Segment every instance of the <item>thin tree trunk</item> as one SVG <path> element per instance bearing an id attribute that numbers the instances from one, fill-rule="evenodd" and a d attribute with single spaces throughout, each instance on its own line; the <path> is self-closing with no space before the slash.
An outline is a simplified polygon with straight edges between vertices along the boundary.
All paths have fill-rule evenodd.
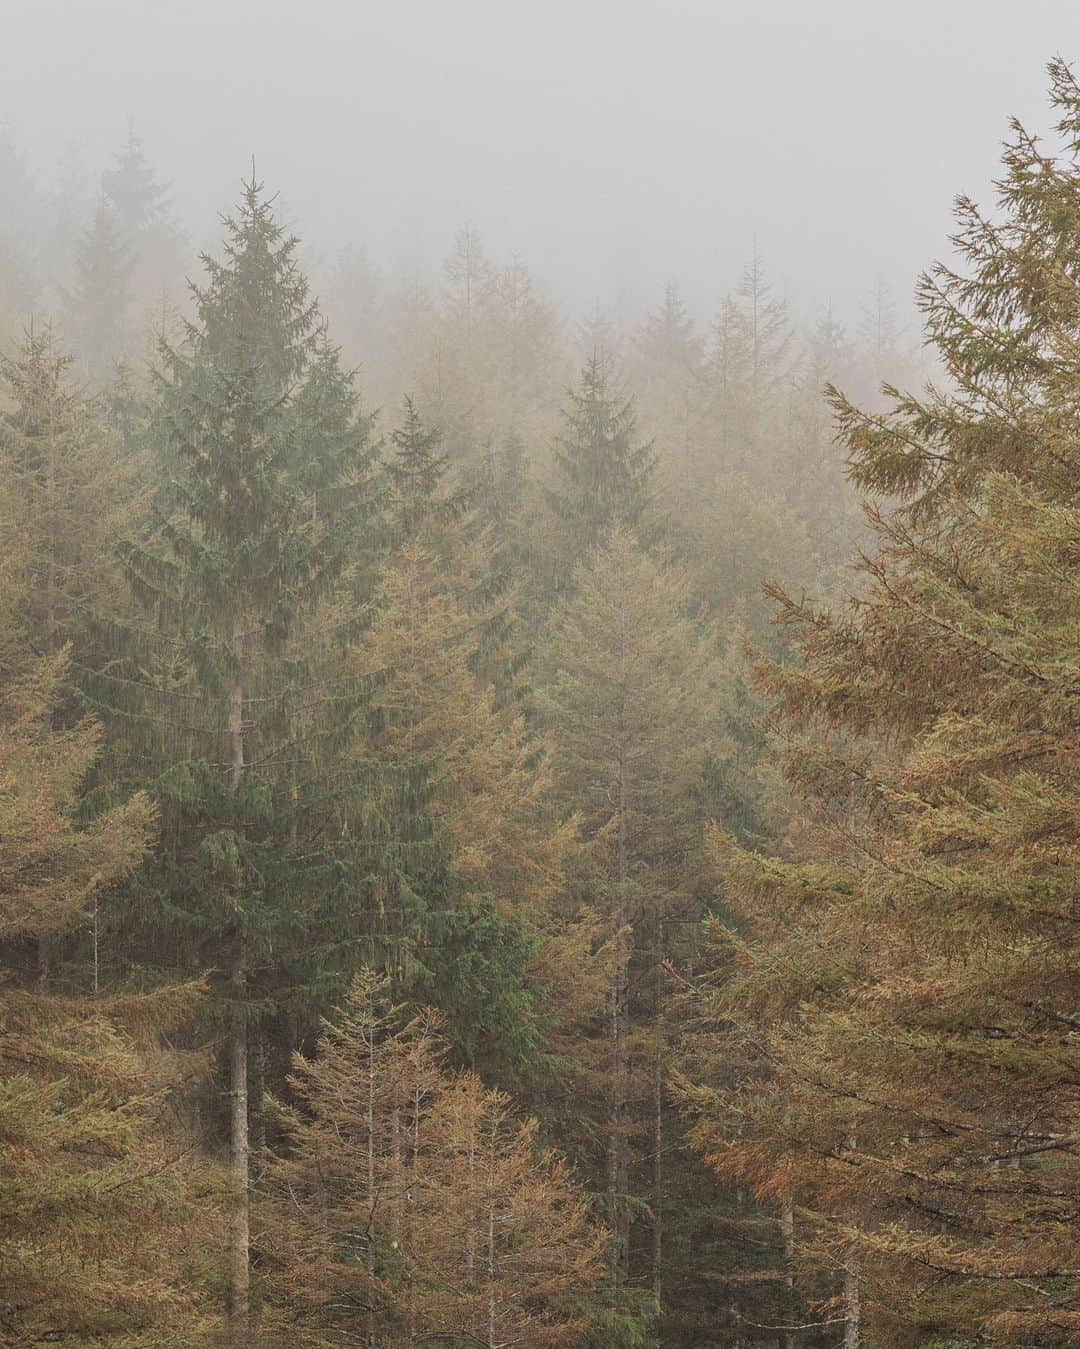
<path id="1" fill-rule="evenodd" d="M 265 1083 L 266 1075 L 266 1044 L 264 1036 L 256 1031 L 252 1042 L 249 1036 L 249 1110 L 251 1147 L 256 1154 L 266 1149 L 266 1140 Z"/>
<path id="2" fill-rule="evenodd" d="M 861 1342 L 861 1317 L 860 1294 L 857 1273 L 849 1258 L 844 1270 L 844 1294 L 846 1307 L 843 1349 L 859 1349 Z M 847 1139 L 847 1147 L 852 1150 L 856 1147 L 857 1138 L 853 1135 Z"/>
<path id="3" fill-rule="evenodd" d="M 234 1007 L 232 1033 L 230 1077 L 231 1110 L 230 1149 L 233 1202 L 230 1281 L 230 1318 L 232 1344 L 242 1347 L 248 1343 L 250 1300 L 250 1163 L 248 1107 L 247 950 L 246 938 L 241 930 L 237 937 L 232 974 Z M 243 626 L 238 616 L 233 625 L 232 647 L 237 664 L 236 678 L 230 693 L 229 726 L 232 752 L 230 782 L 232 793 L 238 794 L 242 784 L 245 766 L 243 713 L 244 697 L 241 667 L 243 656 Z"/>
<path id="4" fill-rule="evenodd" d="M 234 1206 L 231 1249 L 231 1339 L 235 1346 L 247 1345 L 250 1293 L 249 1245 L 250 1241 L 249 1187 L 248 1084 L 248 1052 L 245 1001 L 247 973 L 246 966 L 246 940 L 239 937 L 232 975 L 235 1006 L 232 1031 L 230 1088 L 231 1098 L 231 1170 Z"/>
<path id="5" fill-rule="evenodd" d="M 495 1272 L 495 1223 L 494 1196 L 490 1195 L 488 1207 L 488 1323 L 488 1344 L 491 1349 L 496 1349 L 496 1295 Z"/>
<path id="6" fill-rule="evenodd" d="M 844 1349 L 858 1349 L 861 1344 L 860 1322 L 861 1316 L 859 1282 L 855 1271 L 850 1265 L 844 1268 L 844 1292 L 846 1307 L 843 1345 Z"/>
<path id="7" fill-rule="evenodd" d="M 663 1113 L 665 1062 L 664 1030 L 662 1021 L 664 950 L 665 935 L 663 910 L 661 906 L 657 914 L 655 964 L 654 1025 L 656 1044 L 653 1091 L 653 1172 L 652 1285 L 658 1307 L 662 1297 L 663 1211 Z"/>
<path id="8" fill-rule="evenodd" d="M 788 1292 L 787 1316 L 791 1316 L 794 1309 L 794 1214 L 791 1205 L 787 1204 L 782 1211 L 781 1218 L 786 1273 L 784 1282 Z M 795 1349 L 795 1336 L 789 1333 L 784 1336 L 784 1349 Z"/>
<path id="9" fill-rule="evenodd" d="M 629 1271 L 629 1214 L 626 1198 L 628 1186 L 628 1162 L 625 1132 L 627 1081 L 626 1046 L 629 972 L 627 954 L 623 951 L 624 933 L 628 920 L 626 894 L 628 878 L 627 795 L 625 766 L 620 758 L 617 846 L 618 909 L 616 919 L 616 938 L 619 950 L 612 993 L 612 1077 L 609 1128 L 608 1185 L 612 1209 L 615 1244 L 613 1272 L 617 1286 L 625 1281 Z"/>
<path id="10" fill-rule="evenodd" d="M 95 997 L 100 993 L 100 963 L 99 940 L 99 907 L 98 900 L 95 894 L 92 915 L 92 924 L 91 928 L 92 940 L 92 990 Z"/>
<path id="11" fill-rule="evenodd" d="M 367 1226 L 366 1265 L 369 1276 L 373 1277 L 375 1264 L 375 1221 L 376 1199 L 375 1168 L 375 1055 L 374 1032 L 369 1032 L 367 1041 L 368 1059 L 368 1087 L 366 1107 L 367 1153 L 367 1202 L 369 1206 L 369 1214 Z"/>
<path id="12" fill-rule="evenodd" d="M 652 1286 L 658 1307 L 662 1296 L 663 1205 L 663 1178 L 662 1161 L 663 1139 L 663 1086 L 664 1078 L 662 1053 L 657 1052 L 654 1081 L 654 1112 L 653 1203 L 652 1248 Z"/>

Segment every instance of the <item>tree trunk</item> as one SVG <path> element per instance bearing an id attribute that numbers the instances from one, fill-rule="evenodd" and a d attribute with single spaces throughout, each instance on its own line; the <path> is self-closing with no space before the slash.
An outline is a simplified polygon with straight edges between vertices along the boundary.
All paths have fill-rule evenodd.
<path id="1" fill-rule="evenodd" d="M 248 1032 L 246 1011 L 247 991 L 247 950 L 246 937 L 242 930 L 237 937 L 231 978 L 234 1002 L 230 1073 L 231 1114 L 230 1153 L 233 1205 L 230 1270 L 230 1329 L 233 1346 L 245 1346 L 248 1342 L 250 1299 L 250 1162 L 248 1108 Z M 240 793 L 245 767 L 243 712 L 244 698 L 241 665 L 243 657 L 243 626 L 238 616 L 233 623 L 232 647 L 237 663 L 236 677 L 230 693 L 229 726 L 232 753 L 230 782 L 232 793 Z"/>
<path id="2" fill-rule="evenodd" d="M 662 1151 L 663 1145 L 663 1054 L 658 1050 L 655 1067 L 654 1086 L 654 1115 L 653 1198 L 652 1253 L 652 1288 L 659 1307 L 662 1298 L 663 1190 Z"/>
<path id="3" fill-rule="evenodd" d="M 785 1277 L 785 1284 L 788 1294 L 787 1316 L 791 1319 L 794 1311 L 794 1214 L 791 1205 L 787 1204 L 782 1211 L 781 1218 L 786 1272 Z M 787 1333 L 783 1341 L 784 1349 L 795 1349 L 795 1338 L 793 1334 Z"/>
<path id="4" fill-rule="evenodd" d="M 846 1266 L 844 1276 L 844 1292 L 846 1307 L 843 1349 L 858 1349 L 861 1343 L 860 1324 L 860 1295 L 857 1274 L 851 1266 Z"/>
<path id="5" fill-rule="evenodd" d="M 861 1343 L 860 1326 L 861 1314 L 859 1285 L 856 1271 L 849 1258 L 844 1270 L 844 1294 L 846 1307 L 843 1349 L 858 1349 Z M 853 1135 L 847 1139 L 847 1147 L 853 1150 L 856 1146 L 857 1138 Z"/>
<path id="6" fill-rule="evenodd" d="M 628 881 L 627 796 L 625 765 L 620 760 L 617 845 L 617 870 L 618 904 L 616 919 L 616 938 L 619 948 L 612 993 L 611 1022 L 612 1050 L 612 1077 L 609 1122 L 608 1161 L 608 1184 L 615 1240 L 613 1273 L 616 1286 L 624 1283 L 629 1273 L 629 1212 L 626 1198 L 628 1187 L 628 1162 L 625 1129 L 627 1082 L 626 1042 L 628 1013 L 629 955 L 623 950 L 624 932 L 628 922 L 626 890 Z"/>
<path id="7" fill-rule="evenodd" d="M 665 951 L 664 915 L 661 898 L 657 914 L 656 925 L 654 1012 L 654 1030 L 656 1038 L 653 1091 L 653 1163 L 652 1186 L 653 1190 L 652 1259 L 652 1287 L 659 1308 L 662 1296 L 663 1213 L 663 1118 L 665 1055 L 663 1016 L 663 975 Z"/>
<path id="8" fill-rule="evenodd" d="M 246 942 L 241 936 L 238 940 L 232 975 L 235 1006 L 233 1016 L 230 1083 L 231 1109 L 230 1152 L 233 1195 L 233 1217 L 231 1247 L 231 1292 L 230 1305 L 231 1339 L 234 1346 L 245 1346 L 248 1342 L 248 1328 L 250 1281 L 249 1250 L 250 1239 L 249 1188 L 248 1091 L 247 1087 L 248 1053 L 245 1007 L 246 977 Z"/>
<path id="9" fill-rule="evenodd" d="M 251 1149 L 256 1153 L 256 1168 L 258 1172 L 258 1154 L 265 1151 L 267 1144 L 265 1098 L 266 1066 L 266 1042 L 264 1036 L 256 1031 L 253 1036 L 249 1035 L 249 1127 Z"/>
<path id="10" fill-rule="evenodd" d="M 496 1293 L 495 1270 L 495 1222 L 494 1197 L 489 1195 L 488 1217 L 487 1252 L 488 1294 L 487 1343 L 490 1349 L 497 1349 L 496 1330 Z"/>

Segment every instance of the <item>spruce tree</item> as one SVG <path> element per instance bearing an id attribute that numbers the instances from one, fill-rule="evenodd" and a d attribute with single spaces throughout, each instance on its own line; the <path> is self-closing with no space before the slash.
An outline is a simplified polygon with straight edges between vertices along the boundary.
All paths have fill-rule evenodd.
<path id="1" fill-rule="evenodd" d="M 665 288 L 663 306 L 659 311 L 650 315 L 636 341 L 638 357 L 646 384 L 652 380 L 662 381 L 675 375 L 699 376 L 704 354 L 704 342 L 696 335 L 694 322 L 686 310 L 676 286 L 670 282 Z"/>
<path id="2" fill-rule="evenodd" d="M 17 324 L 26 321 L 39 297 L 41 282 L 38 265 L 38 251 L 35 244 L 40 206 L 39 190 L 10 132 L 4 127 L 0 132 L 0 196 L 5 204 L 4 218 L 0 227 L 0 338 L 6 339 Z"/>
<path id="3" fill-rule="evenodd" d="M 72 375 L 73 358 L 61 349 L 49 327 L 29 331 L 12 353 L 0 355 L 0 388 L 7 406 L 0 412 L 0 456 L 9 526 L 19 534 L 27 577 L 23 600 L 29 642 L 40 654 L 54 654 L 67 644 L 77 662 L 99 664 L 105 655 L 101 636 L 87 619 L 111 611 L 120 583 L 110 549 L 117 535 L 128 527 L 133 488 L 130 462 L 125 463 L 97 405 L 80 390 Z"/>
<path id="4" fill-rule="evenodd" d="M 636 409 L 632 398 L 622 397 L 616 386 L 613 360 L 606 352 L 595 349 L 583 366 L 578 385 L 569 391 L 568 404 L 563 413 L 564 428 L 555 446 L 556 487 L 549 490 L 549 500 L 560 529 L 560 567 L 564 575 L 581 558 L 591 553 L 614 526 L 633 531 L 641 529 L 652 494 L 652 478 L 655 465 L 652 445 L 638 442 Z"/>
<path id="5" fill-rule="evenodd" d="M 170 293 L 183 281 L 184 239 L 174 220 L 170 188 L 159 181 L 145 154 L 141 140 L 131 128 L 126 145 L 102 176 L 102 189 L 115 215 L 117 230 L 131 261 L 131 296 L 142 314 L 159 302 L 163 292 Z"/>
<path id="6" fill-rule="evenodd" d="M 99 199 L 92 222 L 83 235 L 76 259 L 74 289 L 64 293 L 65 323 L 70 344 L 92 384 L 101 384 L 110 376 L 123 353 L 129 337 L 127 316 L 131 301 L 132 254 L 118 227 L 114 211 L 103 195 Z"/>
<path id="7" fill-rule="evenodd" d="M 233 1215 L 230 1291 L 234 1339 L 247 1340 L 249 1275 L 248 1046 L 253 1025 L 289 1010 L 294 1019 L 335 991 L 358 956 L 353 941 L 371 859 L 358 802 L 363 763 L 339 755 L 353 741 L 363 699 L 343 674 L 333 630 L 352 612 L 342 596 L 363 572 L 366 522 L 374 501 L 366 427 L 351 381 L 322 332 L 317 309 L 295 259 L 297 241 L 283 232 L 258 182 L 246 184 L 238 213 L 226 221 L 225 261 L 203 257 L 208 281 L 192 290 L 196 314 L 178 345 L 162 344 L 152 412 L 162 481 L 149 538 L 123 546 L 124 565 L 135 592 L 156 624 L 125 634 L 127 660 L 92 687 L 131 733 L 143 729 L 132 765 L 150 785 L 163 814 L 163 844 L 146 891 L 153 907 L 142 958 L 218 970 L 217 1008 L 227 1027 Z"/>
<path id="8" fill-rule="evenodd" d="M 447 491 L 444 482 L 448 466 L 448 457 L 443 447 L 441 433 L 436 427 L 426 424 L 411 396 L 405 396 L 403 421 L 391 434 L 392 455 L 387 464 L 392 490 L 389 512 L 398 543 L 415 540 L 425 526 L 454 524 L 468 507 L 468 496 L 460 490 Z"/>
<path id="9" fill-rule="evenodd" d="M 575 576 L 572 596 L 554 616 L 545 683 L 536 695 L 555 742 L 556 780 L 579 811 L 590 853 L 592 902 L 605 916 L 616 955 L 608 997 L 601 1073 L 606 1156 L 604 1181 L 615 1238 L 612 1272 L 616 1287 L 633 1278 L 661 1294 L 664 1122 L 664 1081 L 668 1064 L 661 1017 L 663 967 L 672 950 L 672 925 L 696 913 L 695 871 L 701 864 L 702 821 L 693 802 L 692 789 L 699 780 L 709 746 L 718 747 L 712 702 L 714 656 L 709 641 L 688 618 L 689 579 L 643 555 L 626 532 L 615 531 Z M 647 1280 L 631 1264 L 631 1226 L 644 1194 L 650 1195 L 653 1245 Z"/>

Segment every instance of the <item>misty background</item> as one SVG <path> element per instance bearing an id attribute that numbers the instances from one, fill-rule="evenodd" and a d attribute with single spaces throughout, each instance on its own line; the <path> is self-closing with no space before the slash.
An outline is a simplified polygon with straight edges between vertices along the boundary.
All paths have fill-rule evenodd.
<path id="1" fill-rule="evenodd" d="M 187 0 L 1 0 L 5 36 L 0 48 L 0 122 L 42 185 L 81 172 L 90 191 L 133 127 L 159 177 L 172 184 L 176 210 L 195 246 L 217 238 L 217 213 L 231 206 L 252 160 L 302 237 L 314 267 L 347 245 L 362 246 L 378 266 L 399 274 L 435 272 L 462 224 L 473 224 L 497 257 L 522 256 L 545 293 L 578 315 L 597 305 L 630 323 L 674 280 L 700 320 L 736 282 L 756 243 L 778 288 L 807 319 L 828 305 L 846 322 L 880 275 L 904 309 L 919 271 L 940 253 L 958 188 L 985 200 L 998 149 L 987 128 L 1005 130 L 1004 108 L 1036 130 L 1047 126 L 1043 65 L 1052 54 L 1080 52 L 1080 15 L 1069 5 L 1042 0 L 1024 5 L 1022 26 L 1012 5 L 970 0 L 890 6 L 835 0 L 820 4 L 701 0 L 498 3 L 493 0 L 319 0 L 300 6 L 280 0 Z"/>

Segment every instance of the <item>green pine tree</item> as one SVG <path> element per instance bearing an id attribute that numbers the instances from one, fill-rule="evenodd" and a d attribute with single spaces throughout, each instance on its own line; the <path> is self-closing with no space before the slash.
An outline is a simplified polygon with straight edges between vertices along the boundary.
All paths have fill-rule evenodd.
<path id="1" fill-rule="evenodd" d="M 131 299 L 132 254 L 119 229 L 114 211 L 103 194 L 99 199 L 92 223 L 84 233 L 77 255 L 74 289 L 64 292 L 66 323 L 70 344 L 91 382 L 98 385 L 106 380 L 122 355 L 130 335 L 127 320 Z"/>
<path id="2" fill-rule="evenodd" d="M 355 610 L 348 600 L 362 573 L 367 523 L 375 502 L 366 419 L 359 414 L 357 394 L 326 338 L 296 258 L 297 241 L 284 233 L 258 183 L 250 182 L 227 229 L 224 262 L 204 257 L 208 281 L 193 291 L 196 314 L 178 345 L 162 344 L 152 406 L 161 484 L 149 538 L 123 546 L 125 571 L 154 624 L 123 634 L 126 661 L 91 686 L 124 727 L 133 771 L 147 782 L 163 814 L 163 843 L 143 896 L 150 902 L 143 958 L 220 971 L 216 1006 L 228 1029 L 229 1135 L 234 1204 L 230 1294 L 235 1340 L 245 1343 L 248 1321 L 248 1038 L 261 1019 L 296 1017 L 340 991 L 360 954 L 356 948 L 372 842 L 358 792 L 365 767 L 352 752 L 365 697 L 342 673 L 336 632 Z"/>
<path id="3" fill-rule="evenodd" d="M 549 501 L 561 529 L 559 568 L 564 578 L 580 558 L 594 550 L 612 527 L 640 531 L 651 499 L 655 462 L 651 444 L 638 442 L 635 400 L 623 396 L 617 388 L 612 357 L 596 349 L 583 365 L 578 385 L 569 391 L 569 402 L 563 413 L 564 427 L 555 447 L 556 486 L 549 491 Z"/>

